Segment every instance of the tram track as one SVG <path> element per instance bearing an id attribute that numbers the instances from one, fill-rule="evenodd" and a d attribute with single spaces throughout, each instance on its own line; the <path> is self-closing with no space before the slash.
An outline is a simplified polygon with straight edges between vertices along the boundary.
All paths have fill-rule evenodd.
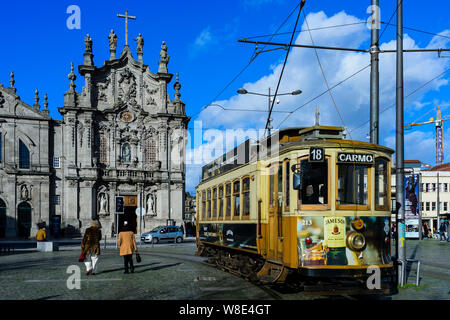
<path id="1" fill-rule="evenodd" d="M 148 253 L 140 251 L 140 255 L 143 257 L 154 257 L 169 258 L 174 259 L 180 261 L 198 264 L 212 268 L 222 272 L 226 271 L 229 274 L 254 286 L 261 290 L 267 294 L 275 300 L 284 300 L 283 296 L 275 290 L 270 287 L 270 285 L 248 281 L 241 276 L 237 273 L 230 270 L 224 270 L 216 265 L 208 262 L 208 258 L 196 256 L 195 254 L 183 254 L 183 255 L 171 253 L 159 252 L 154 252 Z"/>

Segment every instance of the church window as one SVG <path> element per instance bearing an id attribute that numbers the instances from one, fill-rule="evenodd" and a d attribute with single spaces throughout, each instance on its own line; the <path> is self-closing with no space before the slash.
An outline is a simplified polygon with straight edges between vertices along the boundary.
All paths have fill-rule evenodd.
<path id="1" fill-rule="evenodd" d="M 125 143 L 122 145 L 121 152 L 121 158 L 122 162 L 128 163 L 126 162 L 131 162 L 131 147 L 129 143 Z"/>
<path id="2" fill-rule="evenodd" d="M 152 164 L 156 162 L 157 160 L 157 140 L 156 140 L 152 138 L 148 138 L 145 143 L 145 147 L 144 154 L 145 164 Z"/>
<path id="3" fill-rule="evenodd" d="M 29 169 L 30 167 L 30 155 L 29 150 L 26 145 L 21 141 L 23 140 L 19 140 L 19 168 L 22 169 Z"/>
<path id="4" fill-rule="evenodd" d="M 100 163 L 105 164 L 107 164 L 108 160 L 108 151 L 107 138 L 104 134 L 100 135 Z"/>

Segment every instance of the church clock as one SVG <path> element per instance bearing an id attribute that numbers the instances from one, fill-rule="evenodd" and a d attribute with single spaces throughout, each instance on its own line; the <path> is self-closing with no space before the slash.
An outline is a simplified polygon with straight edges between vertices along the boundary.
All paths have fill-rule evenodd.
<path id="1" fill-rule="evenodd" d="M 127 122 L 128 123 L 133 121 L 134 120 L 134 116 L 133 113 L 132 113 L 128 111 L 122 113 L 120 118 L 123 122 Z"/>

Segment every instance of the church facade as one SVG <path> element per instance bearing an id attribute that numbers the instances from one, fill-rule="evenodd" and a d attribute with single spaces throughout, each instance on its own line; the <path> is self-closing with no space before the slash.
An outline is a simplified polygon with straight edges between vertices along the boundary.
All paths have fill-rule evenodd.
<path id="1" fill-rule="evenodd" d="M 127 221 L 138 233 L 172 221 L 178 225 L 182 222 L 185 203 L 185 159 L 186 131 L 190 118 L 186 116 L 185 105 L 181 100 L 178 73 L 174 85 L 174 97 L 170 101 L 167 89 L 174 75 L 168 72 L 169 57 L 164 41 L 161 47 L 158 70 L 155 74 L 143 61 L 143 49 L 144 41 L 141 34 L 136 38 L 138 60 L 134 59 L 127 42 L 120 56 L 116 57 L 117 36 L 111 31 L 109 41 L 110 59 L 100 67 L 94 66 L 91 37 L 87 35 L 85 39 L 84 63 L 78 66 L 78 72 L 84 79 L 82 90 L 78 92 L 75 85 L 76 75 L 72 66 L 69 75 L 69 89 L 64 95 L 64 106 L 58 109 L 64 120 L 54 120 L 49 116 L 47 96 L 44 97 L 43 108 L 39 104 L 39 93 L 36 89 L 35 105 L 27 105 L 17 94 L 13 72 L 9 88 L 0 84 L 0 237 L 33 237 L 39 224 L 45 223 L 55 234 L 65 230 L 66 235 L 82 233 L 92 220 L 99 220 L 105 235 L 113 235 Z M 117 216 L 115 206 L 115 197 L 124 197 L 124 212 Z M 136 214 L 136 208 L 145 208 L 142 217 Z"/>

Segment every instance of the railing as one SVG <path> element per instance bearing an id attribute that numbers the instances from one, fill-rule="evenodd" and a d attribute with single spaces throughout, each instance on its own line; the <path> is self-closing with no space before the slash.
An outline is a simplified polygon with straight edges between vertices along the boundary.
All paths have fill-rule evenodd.
<path id="1" fill-rule="evenodd" d="M 122 169 L 118 169 L 116 170 L 106 170 L 102 171 L 101 176 L 104 177 L 123 179 L 139 179 L 144 180 L 151 179 L 155 178 L 153 172 L 148 171 L 136 170 Z"/>

